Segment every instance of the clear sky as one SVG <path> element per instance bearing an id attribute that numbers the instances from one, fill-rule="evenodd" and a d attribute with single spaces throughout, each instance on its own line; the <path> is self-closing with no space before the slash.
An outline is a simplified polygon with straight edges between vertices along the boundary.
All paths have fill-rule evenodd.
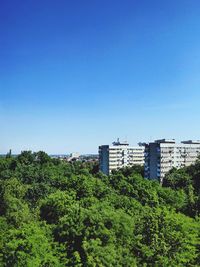
<path id="1" fill-rule="evenodd" d="M 194 0 L 53 0 L 0 0 L 0 153 L 6 153 L 11 147 L 14 153 L 29 149 L 34 151 L 43 150 L 49 153 L 67 153 L 77 151 L 81 153 L 96 153 L 99 144 L 108 144 L 118 137 L 128 140 L 130 144 L 134 145 L 141 141 L 149 141 L 157 138 L 196 139 L 200 139 L 200 0 Z"/>

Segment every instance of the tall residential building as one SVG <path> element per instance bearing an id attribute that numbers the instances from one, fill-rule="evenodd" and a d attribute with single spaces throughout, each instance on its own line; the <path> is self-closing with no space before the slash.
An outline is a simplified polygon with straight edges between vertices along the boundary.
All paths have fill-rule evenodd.
<path id="1" fill-rule="evenodd" d="M 128 143 L 126 142 L 121 142 L 120 143 L 119 138 L 117 142 L 113 142 L 113 146 L 105 145 L 99 146 L 99 157 L 100 169 L 104 174 L 108 175 L 110 174 L 112 170 L 114 170 L 127 166 L 132 166 L 137 164 L 140 165 L 144 165 L 144 147 L 140 146 L 136 147 L 130 147 Z"/>
<path id="2" fill-rule="evenodd" d="M 182 141 L 180 144 L 176 143 L 174 139 L 170 140 L 162 139 L 145 145 L 145 178 L 152 179 L 157 179 L 162 183 L 163 179 L 168 171 L 174 167 L 178 169 L 193 164 L 197 159 L 200 154 L 200 141 L 191 141 L 193 140 L 186 141 Z"/>

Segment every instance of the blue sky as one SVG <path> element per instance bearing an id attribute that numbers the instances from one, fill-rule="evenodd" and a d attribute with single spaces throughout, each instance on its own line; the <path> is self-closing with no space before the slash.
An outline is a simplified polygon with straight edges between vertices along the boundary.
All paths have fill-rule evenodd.
<path id="1" fill-rule="evenodd" d="M 115 138 L 127 139 L 133 146 L 140 141 L 149 141 L 157 138 L 200 139 L 200 107 L 199 103 L 200 95 L 200 0 L 169 0 L 165 1 L 157 0 L 78 0 L 74 1 L 66 0 L 17 0 L 2 0 L 0 4 L 0 120 L 1 126 L 0 153 L 6 153 L 11 147 L 14 153 L 29 149 L 34 151 L 43 150 L 49 153 L 67 153 L 77 151 L 81 153 L 96 153 L 98 145 L 111 143 Z"/>

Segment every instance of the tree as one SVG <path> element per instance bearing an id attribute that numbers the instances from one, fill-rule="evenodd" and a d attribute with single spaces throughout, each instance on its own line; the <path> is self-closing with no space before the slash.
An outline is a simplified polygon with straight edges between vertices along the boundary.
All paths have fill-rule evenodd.
<path id="1" fill-rule="evenodd" d="M 163 182 L 163 186 L 172 188 L 173 189 L 181 189 L 186 187 L 192 184 L 192 179 L 190 175 L 187 172 L 186 168 L 181 168 L 183 169 L 173 169 L 164 177 Z"/>
<path id="2" fill-rule="evenodd" d="M 42 165 L 47 163 L 51 162 L 51 158 L 46 153 L 42 151 L 38 151 L 40 152 L 34 153 L 35 159 L 38 163 Z"/>
<path id="3" fill-rule="evenodd" d="M 34 154 L 30 151 L 23 151 L 17 158 L 17 159 L 19 162 L 19 163 L 23 164 L 28 165 L 33 163 L 35 159 L 35 154 Z"/>
<path id="4" fill-rule="evenodd" d="M 31 220 L 31 216 L 30 211 L 28 205 L 24 200 L 24 197 L 28 188 L 26 185 L 24 185 L 15 178 L 7 180 L 1 181 L 0 186 L 0 214 L 5 216 L 10 224 L 17 226 L 18 226 L 23 222 L 27 222 Z"/>
<path id="5" fill-rule="evenodd" d="M 74 197 L 74 196 L 58 190 L 54 193 L 50 194 L 46 199 L 41 201 L 40 214 L 41 219 L 46 220 L 46 222 L 50 224 L 54 224 L 58 223 L 59 219 L 68 213 L 72 206 L 74 202 L 75 204 Z"/>
<path id="6" fill-rule="evenodd" d="M 16 266 L 40 267 L 41 266 L 65 266 L 66 260 L 64 262 L 62 259 L 62 251 L 56 245 L 52 240 L 46 227 L 33 222 L 28 224 L 24 224 L 18 229 L 11 229 L 7 231 L 7 237 L 3 244 L 2 253 L 2 258 L 5 266 L 13 267 Z"/>
<path id="7" fill-rule="evenodd" d="M 135 234 L 137 235 L 135 246 L 135 253 L 139 255 L 142 262 L 146 262 L 148 266 L 192 266 L 197 264 L 198 253 L 197 249 L 199 244 L 198 233 L 198 225 L 192 219 L 185 216 L 181 214 L 177 214 L 172 211 L 169 211 L 165 208 L 161 209 L 157 208 L 146 214 L 144 214 L 142 223 L 137 225 Z"/>

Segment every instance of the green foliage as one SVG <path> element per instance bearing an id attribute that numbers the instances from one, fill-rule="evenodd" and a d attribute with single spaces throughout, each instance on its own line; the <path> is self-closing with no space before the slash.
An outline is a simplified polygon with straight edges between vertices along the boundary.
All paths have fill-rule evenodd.
<path id="1" fill-rule="evenodd" d="M 163 186 L 170 187 L 173 189 L 177 189 L 184 188 L 192 184 L 192 179 L 190 175 L 187 172 L 185 168 L 177 170 L 176 169 L 172 169 L 166 176 L 163 182 Z"/>
<path id="2" fill-rule="evenodd" d="M 168 173 L 164 179 L 163 184 L 164 187 L 175 189 L 176 191 L 181 189 L 185 194 L 186 196 L 186 202 L 185 209 L 182 210 L 185 214 L 191 216 L 195 217 L 200 215 L 200 164 L 200 160 L 198 159 L 194 165 L 177 170 L 178 169 L 173 169 Z"/>
<path id="3" fill-rule="evenodd" d="M 44 152 L 33 153 L 29 151 L 25 151 L 15 158 L 11 156 L 4 158 L 0 158 L 0 266 L 12 267 L 17 266 L 54 266 L 99 267 L 122 266 L 126 267 L 143 266 L 200 266 L 200 243 L 199 239 L 200 227 L 199 215 L 200 205 L 199 189 L 200 165 L 199 161 L 193 166 L 179 170 L 172 170 L 164 180 L 164 188 L 158 182 L 145 180 L 143 176 L 143 170 L 141 166 L 135 166 L 115 171 L 109 177 L 98 172 L 98 164 L 94 162 L 80 162 L 68 163 L 63 161 L 52 159 Z"/>
<path id="4" fill-rule="evenodd" d="M 27 190 L 28 186 L 27 185 L 23 185 L 20 181 L 15 178 L 3 181 L 0 182 L 0 197 L 1 195 L 0 202 L 0 215 L 4 215 L 6 217 L 10 224 L 12 224 L 16 226 L 20 224 L 22 222 L 26 222 L 30 220 L 31 220 L 31 216 L 28 205 L 23 199 Z"/>
<path id="5" fill-rule="evenodd" d="M 63 215 L 68 214 L 74 202 L 74 198 L 65 192 L 60 191 L 56 191 L 55 193 L 49 195 L 45 200 L 41 201 L 40 214 L 41 219 L 46 220 L 46 222 L 50 224 L 54 224 L 58 223 L 60 217 L 65 216 Z"/>
<path id="6" fill-rule="evenodd" d="M 197 248 L 199 244 L 198 231 L 198 227 L 196 223 L 192 219 L 185 216 L 181 214 L 176 214 L 172 211 L 169 211 L 165 208 L 161 209 L 157 208 L 150 211 L 152 213 L 144 214 L 142 219 L 142 223 L 138 224 L 136 228 L 136 244 L 135 246 L 136 252 L 140 253 L 141 262 L 146 262 L 150 266 L 185 266 L 189 264 L 194 264 L 195 265 L 197 257 L 198 257 Z"/>
<path id="7" fill-rule="evenodd" d="M 5 266 L 28 266 L 32 267 L 32 266 L 36 267 L 43 266 L 66 266 L 61 261 L 62 256 L 61 251 L 58 250 L 52 240 L 47 228 L 34 222 L 29 223 L 21 225 L 21 227 L 17 229 L 11 229 L 7 230 L 6 235 L 6 239 L 4 236 L 4 242 L 2 252 L 2 260 L 5 264 Z"/>

